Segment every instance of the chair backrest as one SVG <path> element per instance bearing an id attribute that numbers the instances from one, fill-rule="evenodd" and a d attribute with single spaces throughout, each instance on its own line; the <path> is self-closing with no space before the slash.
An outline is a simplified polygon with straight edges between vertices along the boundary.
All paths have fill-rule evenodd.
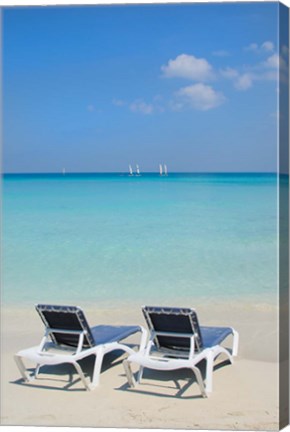
<path id="1" fill-rule="evenodd" d="M 195 335 L 195 350 L 199 351 L 203 348 L 203 343 L 198 320 L 195 310 L 190 308 L 184 308 L 156 307 L 144 306 L 142 310 L 149 329 L 150 331 L 171 333 L 168 335 L 157 335 L 154 340 L 156 346 L 160 349 L 184 350 L 188 351 L 190 347 L 190 337 L 180 337 L 174 336 L 174 333 L 185 334 L 189 336 Z"/>
<path id="2" fill-rule="evenodd" d="M 69 331 L 84 331 L 86 332 L 84 336 L 83 347 L 87 348 L 95 346 L 94 339 L 87 321 L 83 312 L 79 307 L 73 306 L 47 305 L 43 304 L 36 305 L 36 309 L 46 327 L 52 330 L 51 337 L 54 343 L 61 345 L 65 345 L 74 347 L 78 347 L 79 336 L 78 334 L 68 333 L 53 332 L 54 329 Z"/>

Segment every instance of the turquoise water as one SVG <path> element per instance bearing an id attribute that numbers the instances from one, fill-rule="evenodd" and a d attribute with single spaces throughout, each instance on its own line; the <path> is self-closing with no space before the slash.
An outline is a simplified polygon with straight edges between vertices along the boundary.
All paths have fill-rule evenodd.
<path id="1" fill-rule="evenodd" d="M 71 175 L 5 175 L 3 182 L 2 266 L 2 301 L 6 304 L 31 304 L 39 302 L 59 302 L 97 305 L 101 303 L 116 305 L 128 302 L 169 304 L 186 302 L 196 298 L 237 300 L 252 297 L 265 301 L 275 301 L 277 293 L 277 176 L 272 174 L 172 174 L 167 177 L 150 174 L 135 177 L 119 174 Z"/>

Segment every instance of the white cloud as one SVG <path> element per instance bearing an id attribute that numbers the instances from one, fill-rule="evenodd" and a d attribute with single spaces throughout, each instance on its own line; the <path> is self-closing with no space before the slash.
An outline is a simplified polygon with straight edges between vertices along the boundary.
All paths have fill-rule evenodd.
<path id="1" fill-rule="evenodd" d="M 223 77 L 231 79 L 239 77 L 239 72 L 235 69 L 228 67 L 226 68 L 221 70 L 220 72 Z"/>
<path id="2" fill-rule="evenodd" d="M 220 72 L 223 77 L 232 80 L 236 89 L 243 91 L 248 89 L 252 86 L 253 82 L 253 74 L 247 73 L 242 73 L 238 72 L 238 70 L 228 67 L 226 68 L 221 70 Z"/>
<path id="3" fill-rule="evenodd" d="M 169 106 L 172 111 L 181 111 L 184 107 L 184 103 L 179 101 L 173 100 L 169 102 Z"/>
<path id="4" fill-rule="evenodd" d="M 246 50 L 244 51 L 249 51 L 254 52 L 258 54 L 268 52 L 273 52 L 274 50 L 274 43 L 270 41 L 266 41 L 259 45 L 256 43 L 252 43 L 244 48 Z"/>
<path id="5" fill-rule="evenodd" d="M 269 70 L 262 73 L 262 74 L 255 77 L 255 79 L 259 80 L 274 81 L 278 81 L 278 71 L 276 70 Z"/>
<path id="6" fill-rule="evenodd" d="M 206 59 L 201 58 L 197 58 L 192 55 L 182 54 L 177 56 L 174 60 L 170 59 L 167 65 L 162 65 L 161 69 L 163 73 L 163 76 L 170 78 L 176 77 L 199 81 L 205 81 L 214 77 L 212 66 L 211 66 Z"/>
<path id="7" fill-rule="evenodd" d="M 224 69 L 220 70 L 220 75 L 227 79 L 232 80 L 234 87 L 238 90 L 243 91 L 247 90 L 253 86 L 254 82 L 259 81 L 274 81 L 278 79 L 277 71 L 278 71 L 280 66 L 280 71 L 283 71 L 286 66 L 286 62 L 276 53 L 272 53 L 265 61 L 249 66 L 244 65 L 242 70 L 240 71 L 236 69 L 228 67 Z M 270 42 L 265 42 L 269 45 L 267 49 L 270 50 Z"/>
<path id="8" fill-rule="evenodd" d="M 234 84 L 237 89 L 240 90 L 246 90 L 252 87 L 253 81 L 253 76 L 249 74 L 245 73 L 246 74 L 239 75 Z"/>
<path id="9" fill-rule="evenodd" d="M 257 52 L 258 50 L 258 44 L 254 43 L 251 43 L 251 44 L 244 48 L 247 51 L 252 51 Z"/>
<path id="10" fill-rule="evenodd" d="M 113 99 L 112 103 L 114 104 L 112 105 L 119 106 L 123 106 L 127 103 L 123 100 L 119 99 Z"/>
<path id="11" fill-rule="evenodd" d="M 154 113 L 159 113 L 164 112 L 163 99 L 162 95 L 157 94 L 157 95 L 153 97 L 153 99 L 152 103 L 148 103 L 144 101 L 144 100 L 140 98 L 135 100 L 131 102 L 120 99 L 118 99 L 114 98 L 112 101 L 113 105 L 114 105 L 121 108 L 126 108 L 133 112 L 144 114 L 146 115 Z"/>
<path id="12" fill-rule="evenodd" d="M 88 104 L 86 108 L 88 112 L 94 113 L 98 113 L 98 114 L 102 112 L 102 109 L 99 108 L 92 104 Z"/>
<path id="13" fill-rule="evenodd" d="M 226 57 L 230 55 L 230 53 L 228 51 L 224 50 L 219 50 L 215 51 L 212 53 L 214 56 L 221 57 Z"/>
<path id="14" fill-rule="evenodd" d="M 279 68 L 279 56 L 278 54 L 274 54 L 267 58 L 267 59 L 263 64 L 265 67 L 270 68 Z"/>
<path id="15" fill-rule="evenodd" d="M 264 51 L 269 52 L 274 51 L 274 45 L 271 41 L 267 41 L 265 42 L 261 45 L 261 49 Z"/>
<path id="16" fill-rule="evenodd" d="M 267 58 L 267 59 L 263 64 L 263 66 L 270 69 L 274 69 L 282 71 L 286 71 L 288 68 L 288 62 L 281 56 L 280 56 L 276 53 Z"/>
<path id="17" fill-rule="evenodd" d="M 131 103 L 129 107 L 130 107 L 130 110 L 134 112 L 138 112 L 146 115 L 150 114 L 153 112 L 154 108 L 152 104 L 148 104 L 143 101 L 144 100 L 138 99 Z"/>
<path id="18" fill-rule="evenodd" d="M 225 101 L 225 97 L 222 93 L 215 90 L 210 86 L 202 83 L 198 83 L 182 88 L 175 94 L 179 100 L 175 105 L 180 109 L 185 106 L 189 106 L 195 109 L 205 111 L 216 107 L 220 105 Z"/>

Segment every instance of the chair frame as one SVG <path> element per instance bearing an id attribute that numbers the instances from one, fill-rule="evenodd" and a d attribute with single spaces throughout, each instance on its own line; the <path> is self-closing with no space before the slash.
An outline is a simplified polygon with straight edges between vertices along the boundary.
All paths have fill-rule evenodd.
<path id="1" fill-rule="evenodd" d="M 133 349 L 126 345 L 117 341 L 110 342 L 97 345 L 88 348 L 83 346 L 87 334 L 87 330 L 69 330 L 46 327 L 44 335 L 39 345 L 27 349 L 21 350 L 14 355 L 14 359 L 23 379 L 27 382 L 31 382 L 38 377 L 41 366 L 48 365 L 57 365 L 67 363 L 73 365 L 83 384 L 86 390 L 92 390 L 98 386 L 104 355 L 115 350 L 121 350 L 130 355 L 136 353 Z M 78 335 L 78 342 L 76 347 L 64 345 L 59 345 L 55 342 L 53 337 L 55 333 L 64 334 Z M 91 382 L 88 381 L 78 361 L 93 355 L 95 359 Z M 131 334 L 141 331 L 140 347 L 144 346 L 147 338 L 147 331 L 141 326 L 135 326 L 139 329 Z M 29 373 L 24 363 L 24 358 L 36 364 L 36 366 L 33 373 Z"/>
<path id="2" fill-rule="evenodd" d="M 149 329 L 150 335 L 148 342 L 144 348 L 140 347 L 139 351 L 130 355 L 123 363 L 128 382 L 131 388 L 141 383 L 144 368 L 169 371 L 186 368 L 191 369 L 194 373 L 202 395 L 203 397 L 207 397 L 213 390 L 213 376 L 214 362 L 218 356 L 224 354 L 233 364 L 233 357 L 238 354 L 239 334 L 235 329 L 230 328 L 233 339 L 231 352 L 227 349 L 220 345 L 217 345 L 203 349 L 199 346 L 200 340 L 195 327 L 198 323 L 194 323 L 190 316 L 189 321 L 192 327 L 192 333 L 177 333 L 160 331 L 156 331 L 150 318 L 150 312 L 146 313 L 146 307 L 142 308 Z M 188 338 L 190 341 L 189 350 L 186 351 L 159 347 L 157 336 L 169 336 L 179 338 Z M 202 376 L 200 370 L 196 365 L 202 360 L 206 360 L 205 382 L 203 382 Z M 135 380 L 131 367 L 131 363 L 135 363 L 139 365 L 139 371 L 137 375 L 137 380 Z M 158 353 L 164 355 L 161 358 L 150 354 L 153 347 Z M 189 310 L 195 313 L 195 309 L 185 309 L 179 308 L 182 315 L 184 310 Z M 169 316 L 171 312 L 167 312 Z M 169 310 L 172 308 L 165 308 Z"/>
<path id="3" fill-rule="evenodd" d="M 207 350 L 196 354 L 194 352 L 194 336 L 189 336 L 185 333 L 174 333 L 174 337 L 189 337 L 190 341 L 190 350 L 188 358 L 176 358 L 172 359 L 167 357 L 165 351 L 163 353 L 163 357 L 151 355 L 151 350 L 154 346 L 154 340 L 156 336 L 170 336 L 172 333 L 164 332 L 156 332 L 152 332 L 148 343 L 146 347 L 138 352 L 131 355 L 123 361 L 124 368 L 130 387 L 135 387 L 142 382 L 141 381 L 143 374 L 144 368 L 167 371 L 187 368 L 191 369 L 195 376 L 203 397 L 207 397 L 207 393 L 200 370 L 196 365 L 202 360 L 207 358 Z M 131 363 L 136 363 L 140 366 L 136 382 L 131 367 Z M 178 351 L 174 351 L 175 356 L 184 356 L 184 352 Z M 173 354 L 173 351 L 168 350 L 168 355 Z M 157 352 L 161 354 L 161 350 Z"/>

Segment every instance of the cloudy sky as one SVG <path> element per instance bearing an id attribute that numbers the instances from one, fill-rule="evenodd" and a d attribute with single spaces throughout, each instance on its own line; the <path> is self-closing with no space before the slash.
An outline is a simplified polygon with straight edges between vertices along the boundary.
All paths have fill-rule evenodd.
<path id="1" fill-rule="evenodd" d="M 186 4 L 74 7 L 46 7 L 5 9 L 3 15 L 3 84 L 4 138 L 3 163 L 5 172 L 60 172 L 63 167 L 72 172 L 126 171 L 129 164 L 139 164 L 142 171 L 157 171 L 159 163 L 167 163 L 169 171 L 266 171 L 276 171 L 278 72 L 279 58 L 281 71 L 285 67 L 286 49 L 284 59 L 278 56 L 277 24 L 279 3 Z"/>

